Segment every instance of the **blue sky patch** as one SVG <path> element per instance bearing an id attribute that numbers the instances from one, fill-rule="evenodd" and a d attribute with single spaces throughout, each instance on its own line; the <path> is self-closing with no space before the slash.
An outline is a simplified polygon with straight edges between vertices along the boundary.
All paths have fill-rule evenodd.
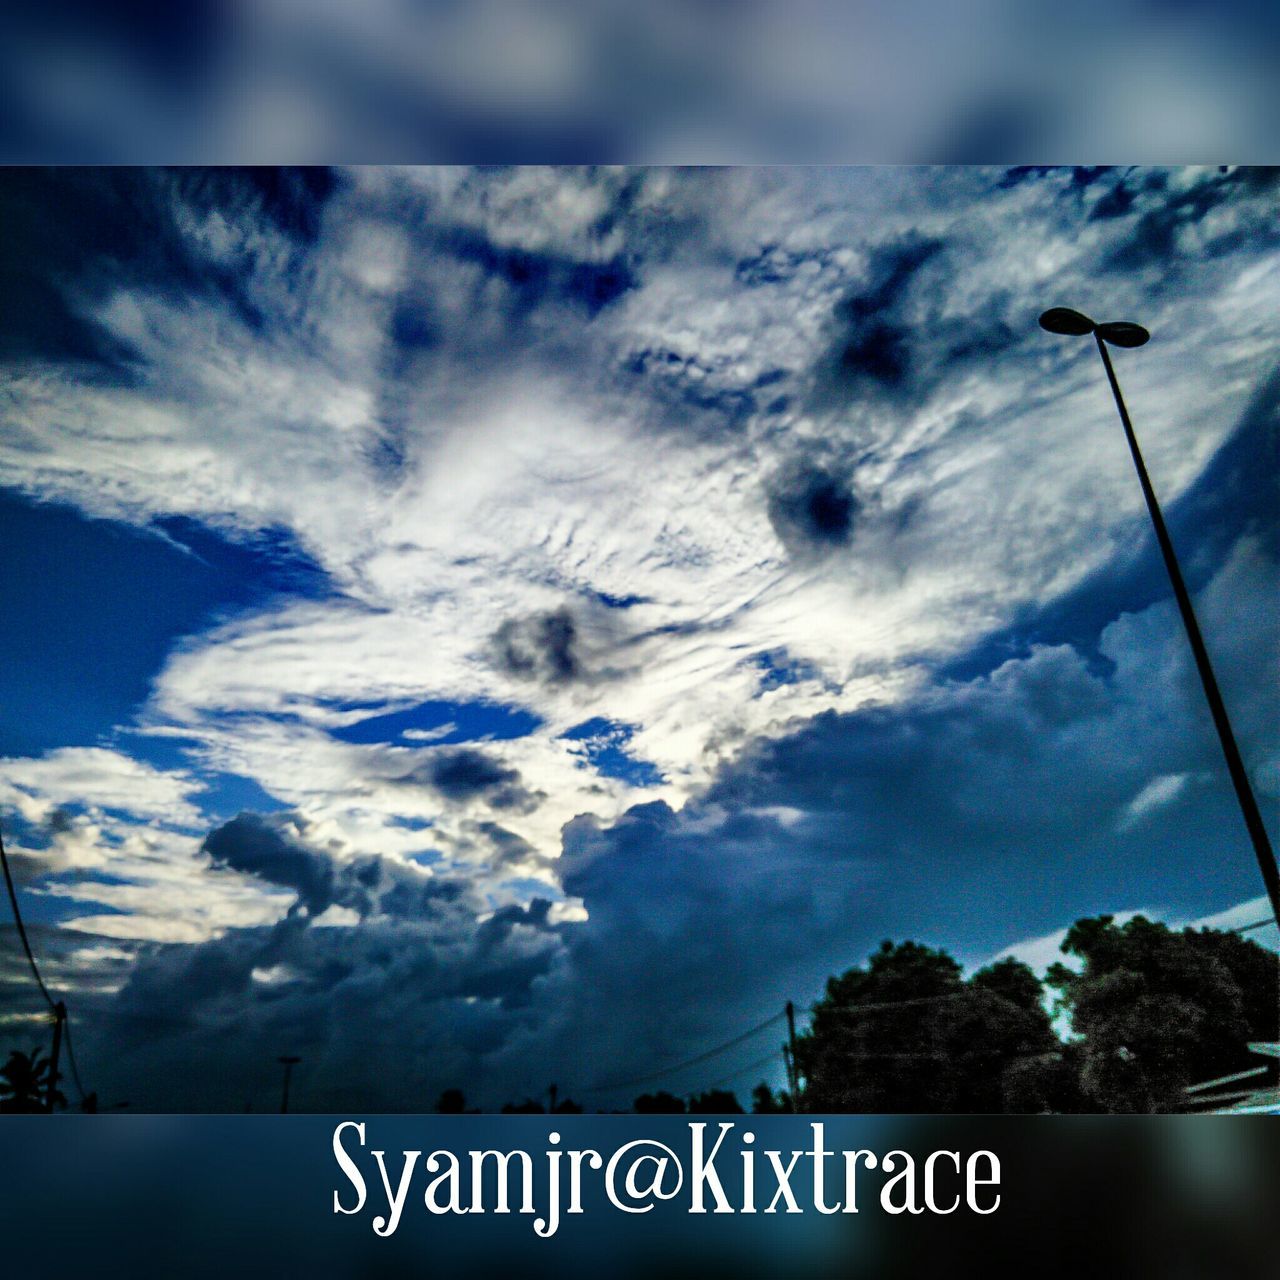
<path id="1" fill-rule="evenodd" d="M 628 753 L 626 748 L 634 733 L 634 727 L 597 716 L 580 723 L 562 735 L 564 739 L 582 744 L 582 754 L 591 767 L 604 776 L 618 779 L 636 787 L 650 787 L 660 785 L 666 780 L 660 770 L 650 762 L 637 759 Z"/>
<path id="2" fill-rule="evenodd" d="M 10 490 L 0 490 L 0 579 L 5 585 L 10 621 L 0 632 L 0 755 L 34 755 L 56 747 L 92 745 L 117 725 L 128 722 L 149 692 L 151 681 L 180 637 L 201 631 L 214 619 L 245 609 L 283 591 L 312 596 L 328 590 L 323 573 L 279 530 L 242 543 L 230 541 L 190 520 L 175 518 L 156 522 L 161 538 L 114 522 L 87 518 L 64 506 L 35 502 Z"/>
<path id="3" fill-rule="evenodd" d="M 784 646 L 776 649 L 761 652 L 754 655 L 752 662 L 759 670 L 760 692 L 764 692 L 782 686 L 819 678 L 819 672 L 811 663 L 792 657 Z"/>
<path id="4" fill-rule="evenodd" d="M 542 723 L 539 717 L 521 707 L 500 705 L 481 701 L 461 702 L 430 700 L 409 709 L 376 715 L 332 731 L 333 736 L 344 742 L 363 744 L 394 744 L 407 746 L 446 745 L 488 740 L 513 740 L 532 734 Z"/>

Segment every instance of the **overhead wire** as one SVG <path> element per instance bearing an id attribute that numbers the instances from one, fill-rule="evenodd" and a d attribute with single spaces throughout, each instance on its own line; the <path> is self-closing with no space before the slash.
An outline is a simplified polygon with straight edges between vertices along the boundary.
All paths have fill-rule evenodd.
<path id="1" fill-rule="evenodd" d="M 14 882 L 2 836 L 0 832 L 0 860 L 16 929 L 33 978 L 51 1012 L 56 1019 L 60 1018 L 73 1081 L 81 1102 L 85 1102 L 86 1094 L 82 1085 L 71 1041 L 70 1021 L 66 1014 L 65 1004 L 55 1001 L 44 981 L 30 944 L 22 916 Z"/>
<path id="2" fill-rule="evenodd" d="M 45 984 L 32 950 L 22 917 L 14 883 L 3 841 L 0 833 L 0 859 L 16 929 L 32 975 L 43 997 L 52 1012 L 56 1007 L 56 1003 Z"/>
<path id="3" fill-rule="evenodd" d="M 785 1017 L 785 1011 L 780 1011 L 770 1018 L 735 1037 L 684 1061 L 667 1066 L 645 1075 L 619 1081 L 604 1082 L 583 1091 L 589 1093 L 594 1093 L 635 1086 L 658 1080 L 713 1058 L 761 1033 Z"/>

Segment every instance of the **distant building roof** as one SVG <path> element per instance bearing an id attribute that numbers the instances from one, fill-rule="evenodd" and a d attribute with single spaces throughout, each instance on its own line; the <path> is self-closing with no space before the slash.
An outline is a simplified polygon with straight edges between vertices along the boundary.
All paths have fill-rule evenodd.
<path id="1" fill-rule="evenodd" d="M 1270 1064 L 1265 1064 L 1188 1087 L 1185 1092 L 1188 1096 L 1188 1106 L 1193 1109 L 1204 1107 L 1209 1114 L 1280 1114 L 1280 1085 L 1275 1081 L 1224 1093 L 1210 1092 L 1218 1087 L 1273 1074 Z M 1250 1042 L 1247 1046 L 1250 1052 L 1272 1059 L 1280 1059 L 1280 1042 Z"/>

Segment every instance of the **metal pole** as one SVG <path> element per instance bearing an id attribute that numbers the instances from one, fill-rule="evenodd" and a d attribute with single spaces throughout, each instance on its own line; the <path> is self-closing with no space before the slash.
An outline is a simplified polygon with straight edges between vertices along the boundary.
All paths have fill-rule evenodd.
<path id="1" fill-rule="evenodd" d="M 54 1026 L 46 1093 L 46 1110 L 51 1114 L 55 1109 L 63 1028 L 67 1013 L 64 1002 L 58 1001 L 54 1007 Z"/>
<path id="2" fill-rule="evenodd" d="M 280 1111 L 282 1115 L 288 1112 L 289 1091 L 293 1066 L 299 1062 L 300 1058 L 293 1056 L 282 1056 L 278 1060 L 284 1067 L 282 1098 Z"/>
<path id="3" fill-rule="evenodd" d="M 794 1004 L 789 1000 L 786 1005 L 786 1013 L 788 1028 L 788 1059 L 791 1113 L 796 1113 L 799 1109 L 798 1095 L 799 1091 L 799 1071 L 796 1053 L 796 1037 L 794 1011 Z"/>
<path id="4" fill-rule="evenodd" d="M 1094 335 L 1107 375 L 1173 590 L 1181 615 L 1239 804 L 1250 836 L 1274 917 L 1280 922 L 1280 873 L 1258 805 L 1249 782 L 1247 771 L 1239 751 L 1184 580 L 1154 490 L 1150 481 L 1104 339 L 1095 331 Z"/>

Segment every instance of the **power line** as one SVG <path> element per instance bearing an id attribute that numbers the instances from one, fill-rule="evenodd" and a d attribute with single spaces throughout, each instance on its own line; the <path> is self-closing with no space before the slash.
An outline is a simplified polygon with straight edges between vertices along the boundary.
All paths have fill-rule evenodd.
<path id="1" fill-rule="evenodd" d="M 741 1034 L 694 1057 L 639 1077 L 597 1085 L 583 1091 L 588 1094 L 636 1086 L 653 1082 L 715 1057 L 727 1050 L 759 1034 L 786 1016 L 783 1011 Z M 867 1003 L 835 1009 L 825 1009 L 824 1013 L 856 1014 L 901 1008 L 961 998 L 970 993 L 963 990 L 933 996 L 914 998 L 900 1001 Z M 815 1013 L 820 1006 L 807 1007 L 806 1012 Z"/>
<path id="2" fill-rule="evenodd" d="M 1272 918 L 1266 918 L 1244 925 L 1234 927 L 1228 931 L 1238 933 L 1242 933 L 1269 926 L 1277 926 L 1277 921 Z"/>
<path id="3" fill-rule="evenodd" d="M 785 1017 L 785 1011 L 781 1011 L 760 1024 L 715 1047 L 679 1063 L 668 1066 L 647 1075 L 626 1080 L 602 1083 L 583 1091 L 586 1093 L 594 1093 L 635 1086 L 657 1080 L 708 1060 L 737 1045 L 761 1033 Z"/>
<path id="4" fill-rule="evenodd" d="M 86 1095 L 82 1086 L 70 1038 L 70 1026 L 64 1002 L 54 1000 L 42 978 L 29 941 L 22 918 L 14 882 L 0 833 L 0 859 L 16 928 L 33 977 L 55 1020 L 54 1043 L 50 1065 L 49 1098 L 49 1108 L 52 1109 L 57 1074 L 57 1063 L 60 1035 L 66 1039 L 68 1058 L 72 1071 L 72 1076 L 80 1101 L 84 1103 Z"/>
<path id="5" fill-rule="evenodd" d="M 749 1072 L 753 1072 L 775 1063 L 778 1057 L 778 1053 L 772 1053 L 752 1063 L 742 1067 L 710 1083 L 706 1088 L 713 1089 L 735 1080 Z"/>
<path id="6" fill-rule="evenodd" d="M 51 1011 L 56 1010 L 56 1003 L 50 994 L 42 978 L 25 929 L 7 856 L 5 852 L 2 835 L 0 835 L 0 858 L 14 920 L 21 943 L 34 979 Z"/>
<path id="7" fill-rule="evenodd" d="M 857 1004 L 837 1007 L 818 1005 L 809 1006 L 805 1011 L 815 1015 L 820 1012 L 824 1015 L 838 1014 L 845 1015 L 895 1009 L 968 997 L 973 994 L 972 989 L 967 988 L 960 990 L 932 996 L 912 998 L 899 1001 Z"/>

